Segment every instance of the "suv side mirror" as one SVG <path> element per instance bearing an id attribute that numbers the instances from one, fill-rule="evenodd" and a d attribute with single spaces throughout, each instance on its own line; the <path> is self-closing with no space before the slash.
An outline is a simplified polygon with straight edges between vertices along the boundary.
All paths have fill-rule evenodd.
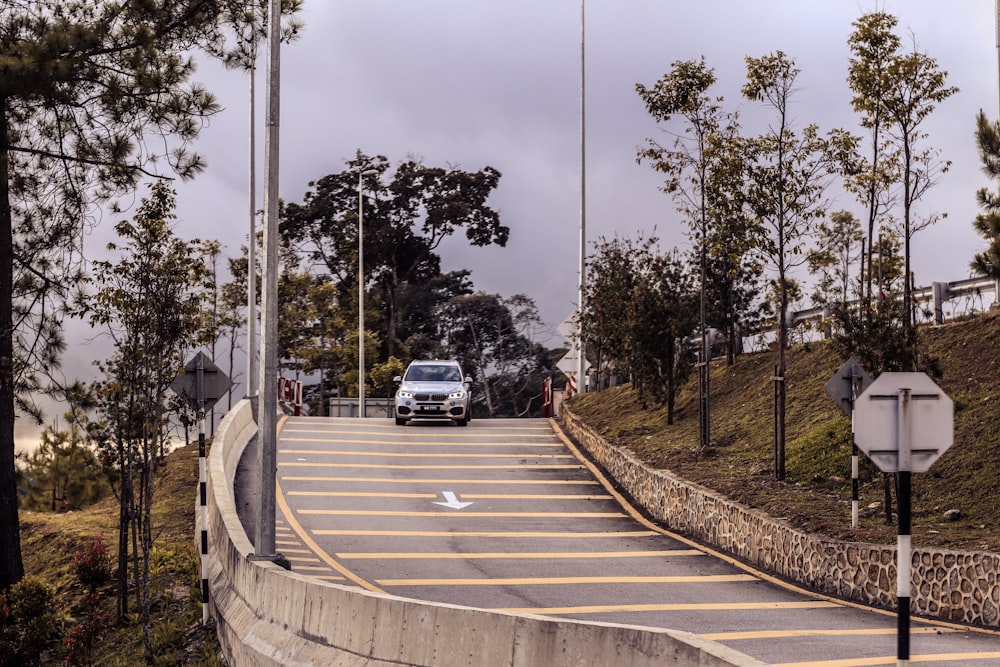
<path id="1" fill-rule="evenodd" d="M 402 382 L 402 377 L 397 375 L 397 376 L 394 377 L 392 381 L 397 384 Z"/>
<path id="2" fill-rule="evenodd" d="M 470 384 L 474 381 L 472 376 L 466 375 L 463 381 L 463 384 Z"/>

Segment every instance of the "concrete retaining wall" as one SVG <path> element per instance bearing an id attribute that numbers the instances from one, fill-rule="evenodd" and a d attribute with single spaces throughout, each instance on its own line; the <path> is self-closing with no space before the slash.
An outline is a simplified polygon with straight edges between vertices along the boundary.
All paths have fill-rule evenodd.
<path id="1" fill-rule="evenodd" d="M 896 546 L 836 541 L 802 532 L 761 512 L 741 506 L 708 489 L 647 466 L 626 450 L 611 445 L 564 406 L 561 415 L 566 431 L 651 518 L 666 527 L 735 556 L 759 568 L 831 596 L 895 610 Z M 911 613 L 945 620 L 1000 628 L 1000 555 L 986 552 L 939 551 L 913 548 Z"/>
<path id="2" fill-rule="evenodd" d="M 632 667 L 675 665 L 702 667 L 764 665 L 731 649 L 687 633 L 620 625 L 587 623 L 421 602 L 332 584 L 284 570 L 272 563 L 249 560 L 254 550 L 237 516 L 232 483 L 243 450 L 256 432 L 249 402 L 243 400 L 222 420 L 208 460 L 208 494 L 210 610 L 227 663 L 239 667 L 315 666 L 332 667 L 397 667 L 401 665 L 447 667 L 460 664 L 475 667 L 578 667 L 626 664 Z"/>

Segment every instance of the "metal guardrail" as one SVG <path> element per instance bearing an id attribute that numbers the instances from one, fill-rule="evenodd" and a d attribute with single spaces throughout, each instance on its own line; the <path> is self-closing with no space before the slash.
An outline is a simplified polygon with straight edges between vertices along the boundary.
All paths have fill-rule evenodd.
<path id="1" fill-rule="evenodd" d="M 357 397 L 334 397 L 327 400 L 328 410 L 327 415 L 334 417 L 358 417 L 359 402 Z M 393 401 L 389 398 L 365 397 L 365 417 L 392 417 Z"/>
<path id="2" fill-rule="evenodd" d="M 933 303 L 933 321 L 937 324 L 942 324 L 944 320 L 943 303 L 953 299 L 972 296 L 978 296 L 990 292 L 995 293 L 994 302 L 1000 301 L 1000 286 L 997 279 L 981 276 L 951 282 L 934 282 L 930 286 L 913 289 L 912 298 L 914 303 Z M 815 321 L 819 323 L 830 316 L 829 305 L 792 312 L 791 317 L 792 326 Z M 859 304 L 858 300 L 850 301 L 848 306 L 855 306 Z"/>

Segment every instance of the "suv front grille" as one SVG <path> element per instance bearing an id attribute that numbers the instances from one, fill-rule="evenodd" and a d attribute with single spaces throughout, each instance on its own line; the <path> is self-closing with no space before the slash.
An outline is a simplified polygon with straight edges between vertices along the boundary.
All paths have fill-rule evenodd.
<path id="1" fill-rule="evenodd" d="M 416 394 L 414 398 L 417 401 L 444 401 L 446 398 L 446 394 Z"/>

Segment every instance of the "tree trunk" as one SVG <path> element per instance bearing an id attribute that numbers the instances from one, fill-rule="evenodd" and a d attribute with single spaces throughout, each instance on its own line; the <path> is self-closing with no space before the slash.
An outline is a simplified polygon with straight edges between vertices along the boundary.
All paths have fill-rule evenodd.
<path id="1" fill-rule="evenodd" d="M 127 470 L 124 446 L 119 443 L 119 469 L 122 475 L 121 482 L 119 516 L 119 531 L 117 569 L 117 620 L 119 625 L 123 625 L 127 622 L 128 610 L 128 541 L 130 521 L 130 513 L 132 489 L 131 481 Z"/>
<path id="2" fill-rule="evenodd" d="M 13 324 L 13 234 L 9 187 L 10 169 L 8 154 L 8 138 L 6 98 L 0 101 L 0 536 L 0 590 L 6 590 L 23 578 L 24 572 L 20 546 L 19 523 L 15 469 L 15 447 L 14 436 L 15 406 Z"/>

